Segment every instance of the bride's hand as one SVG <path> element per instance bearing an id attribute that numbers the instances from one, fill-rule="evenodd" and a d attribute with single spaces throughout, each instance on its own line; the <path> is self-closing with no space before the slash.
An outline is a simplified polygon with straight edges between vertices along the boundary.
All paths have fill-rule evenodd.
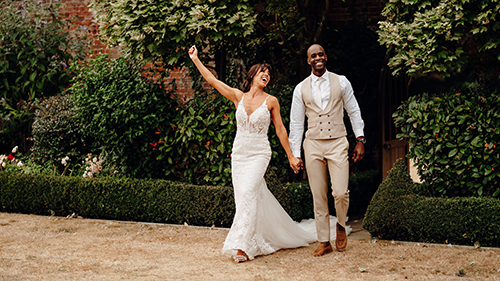
<path id="1" fill-rule="evenodd" d="M 194 60 L 196 57 L 197 59 L 198 54 L 198 50 L 197 50 L 196 46 L 193 45 L 189 50 L 188 53 L 191 59 Z"/>
<path id="2" fill-rule="evenodd" d="M 294 156 L 292 156 L 289 160 L 291 168 L 293 169 L 295 173 L 298 173 L 300 169 L 302 161 L 298 158 Z"/>

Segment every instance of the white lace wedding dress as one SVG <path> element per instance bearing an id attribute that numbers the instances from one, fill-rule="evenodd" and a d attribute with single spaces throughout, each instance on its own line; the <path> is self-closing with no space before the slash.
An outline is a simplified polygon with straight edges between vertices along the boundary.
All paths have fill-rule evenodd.
<path id="1" fill-rule="evenodd" d="M 268 189 L 264 177 L 265 173 L 271 158 L 271 150 L 267 135 L 271 118 L 266 101 L 252 113 L 248 115 L 243 104 L 244 95 L 236 109 L 237 131 L 232 152 L 232 178 L 236 208 L 234 220 L 223 247 L 222 252 L 229 255 L 235 255 L 238 249 L 244 250 L 251 261 L 256 256 L 270 254 L 282 248 L 294 248 L 308 245 L 317 239 L 315 229 L 306 232 L 297 222 L 293 221 Z"/>

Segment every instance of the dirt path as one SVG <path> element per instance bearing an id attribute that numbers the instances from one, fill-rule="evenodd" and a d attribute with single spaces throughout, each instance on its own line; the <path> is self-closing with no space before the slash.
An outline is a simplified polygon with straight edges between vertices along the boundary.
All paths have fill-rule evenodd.
<path id="1" fill-rule="evenodd" d="M 220 249 L 229 229 L 214 229 L 198 227 L 83 219 L 74 219 L 5 213 L 0 213 L 0 280 L 335 280 L 469 280 L 500 280 L 500 248 L 476 249 L 469 247 L 453 247 L 384 241 L 373 242 L 361 231 L 355 231 L 349 237 L 348 250 L 342 253 L 332 253 L 316 259 L 309 254 L 316 248 L 317 243 L 303 248 L 279 251 L 271 255 L 259 257 L 250 262 L 235 265 L 229 257 L 220 255 Z"/>

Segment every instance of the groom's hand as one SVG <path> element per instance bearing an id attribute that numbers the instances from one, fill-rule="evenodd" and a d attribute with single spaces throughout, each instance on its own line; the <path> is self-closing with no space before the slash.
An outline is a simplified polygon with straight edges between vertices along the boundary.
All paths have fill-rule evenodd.
<path id="1" fill-rule="evenodd" d="M 355 147 L 353 153 L 353 158 L 355 163 L 363 158 L 365 153 L 364 144 L 360 142 L 358 142 Z"/>

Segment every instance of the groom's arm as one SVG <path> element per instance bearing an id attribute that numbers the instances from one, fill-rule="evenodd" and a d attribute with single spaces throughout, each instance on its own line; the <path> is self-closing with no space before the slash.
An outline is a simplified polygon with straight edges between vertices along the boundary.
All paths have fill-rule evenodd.
<path id="1" fill-rule="evenodd" d="M 354 133 L 356 138 L 359 139 L 364 138 L 364 122 L 361 116 L 361 112 L 357 101 L 354 95 L 352 86 L 345 76 L 339 76 L 341 87 L 343 102 L 344 107 L 349 116 Z M 355 163 L 360 160 L 364 157 L 365 151 L 363 142 L 357 142 L 355 147 L 353 151 L 353 157 Z"/>
<path id="2" fill-rule="evenodd" d="M 292 152 L 295 157 L 300 158 L 301 156 L 301 147 L 304 129 L 305 115 L 305 107 L 303 102 L 302 97 L 301 89 L 302 83 L 299 83 L 295 88 L 293 95 L 290 116 L 290 130 L 289 139 L 290 145 Z"/>

